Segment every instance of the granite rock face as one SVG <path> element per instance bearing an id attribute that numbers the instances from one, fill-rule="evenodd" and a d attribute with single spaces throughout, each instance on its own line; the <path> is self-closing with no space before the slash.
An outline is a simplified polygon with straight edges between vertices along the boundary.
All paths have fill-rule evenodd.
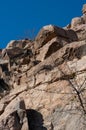
<path id="1" fill-rule="evenodd" d="M 25 105 L 23 100 L 17 98 L 15 99 L 10 103 L 9 104 L 6 108 L 4 112 L 0 117 L 0 130 L 6 130 L 4 129 L 9 130 L 29 130 L 28 122 L 27 117 Z M 4 110 L 4 107 L 3 108 Z"/>
<path id="2" fill-rule="evenodd" d="M 8 44 L 6 48 L 0 51 L 0 130 L 86 130 L 86 25 L 85 8 L 84 4 L 83 9 L 83 16 L 72 19 L 71 24 L 63 28 L 58 27 L 53 25 L 48 25 L 43 27 L 39 32 L 34 41 L 26 39 L 24 40 L 12 41 Z"/>
<path id="3" fill-rule="evenodd" d="M 71 24 L 70 24 L 65 28 L 69 29 L 73 29 L 76 33 L 78 37 L 78 40 L 82 40 L 86 39 L 86 4 L 84 4 L 82 10 L 83 15 L 80 17 L 76 17 L 72 19 Z"/>
<path id="4" fill-rule="evenodd" d="M 76 41 L 77 40 L 77 36 L 75 32 L 72 30 L 65 30 L 59 27 L 52 25 L 47 25 L 49 26 L 44 26 L 39 32 L 35 39 L 36 43 L 35 44 L 35 49 L 37 49 L 41 47 L 51 40 L 52 39 L 56 37 L 60 37 L 58 38 L 63 37 L 65 41 L 71 42 L 72 41 Z"/>

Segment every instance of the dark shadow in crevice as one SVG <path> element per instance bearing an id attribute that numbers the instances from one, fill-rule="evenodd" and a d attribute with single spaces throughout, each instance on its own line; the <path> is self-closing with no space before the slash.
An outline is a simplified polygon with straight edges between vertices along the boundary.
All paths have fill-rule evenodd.
<path id="1" fill-rule="evenodd" d="M 29 130 L 46 130 L 48 129 L 43 126 L 43 122 L 44 122 L 42 114 L 38 112 L 35 110 L 31 109 L 27 109 L 26 112 L 27 112 L 27 116 L 28 120 Z"/>
<path id="2" fill-rule="evenodd" d="M 9 86 L 6 84 L 4 80 L 0 78 L 0 93 L 3 93 L 5 90 L 8 91 L 10 90 Z"/>

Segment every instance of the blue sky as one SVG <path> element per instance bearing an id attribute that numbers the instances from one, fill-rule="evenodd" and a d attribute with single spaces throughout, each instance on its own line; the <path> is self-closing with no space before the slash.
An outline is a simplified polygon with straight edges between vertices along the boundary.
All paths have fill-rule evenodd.
<path id="1" fill-rule="evenodd" d="M 82 14 L 81 10 L 84 3 L 86 3 L 86 0 L 0 0 L 0 48 L 4 48 L 10 40 L 12 40 L 23 39 L 27 37 L 34 38 L 37 33 L 42 26 L 46 25 L 51 24 L 62 27 L 68 25 L 66 24 L 70 23 L 72 18 L 74 17 L 81 16 Z"/>

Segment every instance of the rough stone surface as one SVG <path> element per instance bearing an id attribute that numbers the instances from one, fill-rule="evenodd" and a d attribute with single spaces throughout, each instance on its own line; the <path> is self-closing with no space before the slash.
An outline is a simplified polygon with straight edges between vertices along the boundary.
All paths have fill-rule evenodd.
<path id="1" fill-rule="evenodd" d="M 34 41 L 28 40 L 28 39 L 9 42 L 6 49 L 1 50 L 0 55 L 0 130 L 86 130 L 86 26 L 85 9 L 84 5 L 83 12 L 83 16 L 79 17 L 73 18 L 71 24 L 65 27 L 65 29 L 57 27 L 52 25 L 44 26 L 39 32 Z"/>
<path id="2" fill-rule="evenodd" d="M 5 109 L 4 107 L 5 111 L 4 109 L 4 115 L 3 113 L 0 117 L 0 130 L 6 130 L 4 129 L 9 130 L 21 130 L 19 129 L 24 130 L 25 127 L 25 130 L 29 130 L 28 122 L 27 117 L 25 105 L 23 100 L 19 99 L 15 98 L 17 99 L 15 99 L 10 103 L 9 104 Z"/>
<path id="3" fill-rule="evenodd" d="M 62 37 L 66 39 L 68 39 L 69 43 L 71 41 L 76 41 L 77 40 L 77 36 L 75 32 L 73 30 L 69 30 L 67 31 L 59 27 L 57 27 L 53 25 L 49 25 L 45 26 L 39 31 L 38 36 L 37 34 L 35 41 L 36 39 L 35 48 L 36 49 L 42 47 L 44 45 L 53 38 L 56 37 Z"/>
<path id="4" fill-rule="evenodd" d="M 71 22 L 71 26 L 72 30 L 74 28 L 76 28 L 80 25 L 84 23 L 83 19 L 80 17 L 75 17 L 77 18 L 73 18 Z"/>
<path id="5" fill-rule="evenodd" d="M 86 14 L 86 4 L 84 4 L 82 9 L 82 13 L 85 14 Z"/>
<path id="6" fill-rule="evenodd" d="M 15 47 L 24 48 L 26 45 L 31 43 L 31 41 L 29 40 L 13 40 L 11 41 L 10 41 L 6 47 L 6 49 L 11 49 Z"/>
<path id="7" fill-rule="evenodd" d="M 78 21 L 77 20 L 79 19 L 75 18 L 74 18 L 71 23 L 71 24 L 66 27 L 67 29 L 71 28 L 72 29 L 76 32 L 78 39 L 79 40 L 85 40 L 86 38 L 86 24 L 82 24 L 80 22 L 78 26 Z M 84 21 L 85 23 L 86 23 L 86 21 Z M 83 16 L 83 18 L 84 18 L 84 17 Z M 86 20 L 86 19 L 85 18 L 85 20 Z"/>
<path id="8" fill-rule="evenodd" d="M 83 15 L 80 17 L 76 17 L 72 19 L 71 24 L 70 24 L 65 28 L 69 30 L 70 29 L 74 30 L 76 33 L 78 37 L 78 40 L 82 40 L 86 39 L 86 4 L 83 5 L 82 13 L 83 11 Z"/>
<path id="9" fill-rule="evenodd" d="M 61 48 L 66 44 L 67 44 L 67 40 L 66 42 L 65 39 L 54 37 L 56 38 L 54 38 L 41 48 L 40 48 L 38 56 L 36 56 L 37 58 L 36 59 L 40 61 L 42 61 L 48 57 L 52 54 L 54 53 Z"/>

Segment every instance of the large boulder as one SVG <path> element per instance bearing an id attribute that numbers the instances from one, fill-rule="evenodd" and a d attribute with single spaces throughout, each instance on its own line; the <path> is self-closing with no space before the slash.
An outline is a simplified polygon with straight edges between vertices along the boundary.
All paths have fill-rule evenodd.
<path id="1" fill-rule="evenodd" d="M 4 49 L 2 53 L 2 58 L 5 60 L 9 60 L 17 57 L 22 55 L 23 53 L 23 49 L 22 49 L 18 47 L 13 47 L 15 48 L 8 49 Z"/>
<path id="2" fill-rule="evenodd" d="M 54 37 L 56 38 L 51 39 L 49 42 L 39 49 L 39 53 L 36 57 L 36 58 L 38 61 L 42 61 L 49 57 L 50 56 L 58 50 L 68 43 L 66 39 L 64 38 L 58 37 Z"/>
<path id="3" fill-rule="evenodd" d="M 30 49 L 24 49 L 17 47 L 15 47 L 11 49 L 4 49 L 3 54 L 2 52 L 2 56 L 5 61 L 8 60 L 13 60 L 18 58 L 22 58 L 27 56 L 31 56 L 30 57 L 34 54 L 32 54 L 32 50 Z"/>
<path id="4" fill-rule="evenodd" d="M 82 25 L 77 28 L 77 35 L 80 41 L 81 40 L 85 40 L 86 38 L 86 24 Z"/>
<path id="5" fill-rule="evenodd" d="M 80 17 L 75 17 L 77 18 L 73 18 L 71 22 L 71 29 L 75 29 L 76 28 L 80 25 L 84 23 L 83 19 Z"/>
<path id="6" fill-rule="evenodd" d="M 52 39 L 52 38 L 57 37 L 61 37 L 67 39 L 68 39 L 69 42 L 74 41 L 78 40 L 77 39 L 77 36 L 75 32 L 72 30 L 65 30 L 59 27 L 52 25 L 49 25 L 45 26 L 41 29 L 36 37 L 35 41 L 36 41 L 35 45 L 35 49 L 42 47 L 44 45 Z"/>
<path id="7" fill-rule="evenodd" d="M 17 99 L 17 98 L 11 102 L 7 107 L 6 110 L 5 107 L 2 106 L 5 111 L 4 114 L 1 115 L 0 120 L 0 130 L 6 130 L 4 129 L 9 130 L 29 130 L 28 122 L 27 117 L 25 106 L 24 101 L 21 99 Z"/>
<path id="8" fill-rule="evenodd" d="M 86 39 L 86 4 L 84 4 L 82 10 L 83 15 L 80 17 L 76 17 L 72 19 L 71 24 L 67 25 L 66 29 L 71 29 L 75 31 L 77 35 L 78 39 L 78 40 L 82 40 Z"/>
<path id="9" fill-rule="evenodd" d="M 86 24 L 81 24 L 83 25 L 75 26 L 77 27 L 73 29 L 76 31 L 76 32 L 79 40 L 85 40 L 86 38 Z"/>
<path id="10" fill-rule="evenodd" d="M 68 29 L 73 29 L 76 33 L 79 41 L 80 40 L 85 40 L 86 38 L 86 15 L 81 16 L 83 17 L 77 17 L 72 19 L 70 26 L 65 27 Z"/>
<path id="11" fill-rule="evenodd" d="M 15 47 L 24 48 L 27 44 L 31 44 L 31 41 L 29 40 L 13 40 L 11 41 L 7 44 L 6 49 L 13 49 Z"/>

